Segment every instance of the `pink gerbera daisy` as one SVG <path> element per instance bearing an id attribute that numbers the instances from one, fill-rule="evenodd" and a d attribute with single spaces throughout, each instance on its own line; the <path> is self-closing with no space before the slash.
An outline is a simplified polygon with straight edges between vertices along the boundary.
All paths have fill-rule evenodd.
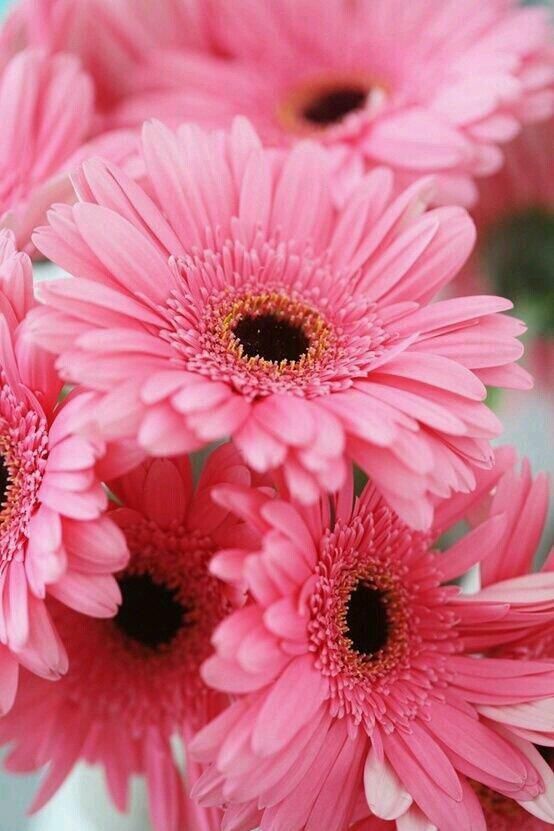
<path id="1" fill-rule="evenodd" d="M 103 765 L 112 800 L 121 811 L 126 809 L 129 781 L 134 773 L 146 776 L 152 820 L 158 831 L 219 831 L 221 819 L 217 811 L 201 811 L 186 799 L 184 785 L 170 746 L 172 737 L 187 737 L 222 709 L 228 697 L 209 690 L 200 679 L 199 666 L 209 653 L 212 630 L 232 608 L 228 587 L 209 574 L 208 563 L 214 551 L 231 540 L 249 538 L 248 529 L 239 530 L 236 519 L 210 502 L 209 489 L 218 483 L 250 483 L 250 476 L 229 444 L 210 455 L 197 487 L 193 487 L 189 459 L 151 460 L 109 485 L 123 504 L 110 513 L 124 533 L 132 555 L 128 567 L 117 576 L 123 602 L 115 618 L 106 622 L 83 617 L 58 605 L 52 613 L 69 652 L 70 672 L 55 685 L 25 674 L 14 710 L 0 722 L 0 741 L 16 743 L 6 765 L 12 771 L 37 769 L 49 763 L 48 773 L 32 808 L 36 811 L 51 797 L 79 759 Z M 198 766 L 188 759 L 186 776 L 189 782 L 197 776 Z"/>
<path id="2" fill-rule="evenodd" d="M 125 98 L 115 116 L 118 124 L 132 124 L 154 115 L 174 124 L 187 119 L 206 126 L 227 126 L 237 113 L 249 117 L 268 143 L 284 147 L 309 133 L 331 150 L 339 175 L 338 188 L 342 193 L 368 169 L 384 163 L 395 169 L 405 183 L 429 171 L 440 175 L 440 198 L 448 202 L 470 203 L 475 196 L 472 178 L 493 172 L 502 164 L 499 145 L 515 136 L 522 122 L 547 117 L 552 112 L 554 71 L 549 46 L 548 12 L 543 9 L 520 9 L 514 0 L 451 0 L 438 4 L 433 0 L 325 0 L 271 0 L 265 3 L 248 0 L 221 0 L 190 5 L 202 8 L 213 45 L 198 51 L 177 47 L 160 49 L 157 42 L 144 52 L 142 69 L 134 75 L 136 95 Z"/>
<path id="3" fill-rule="evenodd" d="M 225 831 L 240 831 L 260 825 L 263 831 L 342 831 L 364 814 L 397 821 L 400 829 L 438 828 L 442 831 L 485 829 L 481 807 L 468 778 L 518 802 L 535 814 L 554 822 L 554 777 L 531 742 L 522 738 L 513 723 L 513 710 L 550 698 L 550 710 L 536 713 L 535 734 L 552 731 L 554 662 L 500 659 L 480 655 L 484 630 L 489 645 L 505 642 L 524 623 L 527 628 L 554 616 L 554 576 L 524 576 L 465 597 L 450 581 L 494 553 L 520 504 L 511 504 L 507 513 L 490 515 L 443 554 L 432 547 L 437 534 L 461 518 L 475 496 L 440 504 L 432 533 L 413 532 L 390 510 L 370 483 L 353 505 L 351 482 L 334 498 L 309 509 L 289 500 L 239 486 L 221 486 L 213 492 L 217 503 L 231 508 L 259 533 L 256 547 L 236 546 L 214 557 L 212 572 L 249 590 L 249 601 L 219 626 L 212 639 L 217 653 L 204 664 L 203 677 L 213 688 L 237 695 L 237 700 L 197 736 L 191 748 L 196 759 L 212 765 L 194 789 L 202 805 L 228 805 Z M 479 483 L 479 492 L 489 487 L 495 476 L 489 474 Z M 507 454 L 500 453 L 501 470 Z"/>
<path id="4" fill-rule="evenodd" d="M 207 48 L 209 44 L 205 8 L 194 0 L 165 0 L 157 4 L 149 0 L 20 0 L 10 11 L 0 30 L 0 68 L 19 51 L 28 47 L 46 50 L 49 54 L 70 53 L 77 57 L 94 84 L 97 124 L 107 124 L 111 110 L 131 92 L 135 92 L 139 69 L 144 62 L 144 56 L 154 49 L 165 48 Z"/>
<path id="5" fill-rule="evenodd" d="M 528 463 L 525 459 L 520 473 L 514 465 L 502 476 L 492 496 L 480 505 L 472 521 L 477 522 L 479 516 L 503 514 L 507 519 L 503 534 L 492 552 L 482 561 L 480 569 L 482 586 L 489 586 L 500 595 L 510 588 L 517 588 L 518 578 L 531 572 L 543 531 L 548 505 L 547 476 L 540 474 L 532 480 Z M 506 633 L 507 642 L 498 645 L 498 635 L 488 623 L 483 629 L 481 640 L 475 646 L 486 651 L 492 646 L 489 654 L 499 658 L 552 661 L 554 657 L 554 628 L 550 614 L 545 614 L 543 624 L 528 628 L 529 621 L 521 617 L 521 625 Z M 536 744 L 546 763 L 553 767 L 554 759 L 554 720 L 552 699 L 542 699 L 504 708 L 501 717 L 503 722 L 508 722 L 517 735 Z M 482 805 L 488 831 L 537 831 L 550 827 L 554 820 L 539 810 L 537 817 L 531 814 L 512 799 L 474 781 L 473 786 Z M 352 831 L 393 831 L 395 823 L 370 817 L 353 826 Z M 484 715 L 495 720 L 497 708 L 484 705 L 480 708 Z M 543 566 L 544 573 L 554 571 L 554 553 Z M 538 588 L 543 580 L 538 573 L 534 578 Z M 545 582 L 545 597 L 550 591 L 548 578 Z M 538 726 L 547 724 L 549 728 L 536 730 Z M 525 807 L 532 810 L 534 806 L 529 804 Z"/>
<path id="6" fill-rule="evenodd" d="M 99 480 L 96 467 L 104 451 L 104 445 L 73 435 L 73 427 L 87 405 L 86 396 L 77 396 L 61 407 L 58 403 L 61 387 L 51 356 L 29 341 L 25 332 L 24 316 L 34 305 L 31 260 L 15 250 L 11 233 L 4 231 L 0 233 L 0 659 L 0 712 L 5 712 L 13 702 L 17 686 L 19 663 L 46 677 L 57 677 L 67 669 L 66 654 L 44 606 L 45 591 L 70 607 L 101 618 L 115 614 L 120 597 L 112 572 L 121 569 L 127 560 L 127 549 L 122 533 L 103 514 L 108 500 Z M 123 447 L 118 460 L 123 464 L 126 451 Z"/>
<path id="7" fill-rule="evenodd" d="M 33 237 L 41 252 L 78 278 L 44 284 L 40 294 L 46 305 L 33 316 L 32 332 L 46 348 L 61 353 L 57 365 L 64 378 L 95 391 L 94 417 L 103 436 L 138 436 L 139 444 L 151 455 L 173 455 L 231 435 L 249 465 L 257 471 L 280 470 L 297 499 L 313 504 L 321 489 L 334 490 L 345 480 L 345 457 L 355 461 L 370 475 L 398 513 L 418 528 L 431 523 L 431 495 L 474 488 L 474 468 L 491 464 L 489 440 L 501 427 L 484 403 L 486 383 L 526 388 L 530 379 L 514 364 L 523 350 L 515 338 L 525 329 L 518 320 L 499 314 L 512 304 L 498 297 L 475 297 L 428 304 L 438 291 L 452 279 L 470 251 L 474 237 L 473 225 L 461 207 L 424 210 L 432 188 L 426 179 L 394 198 L 392 173 L 380 168 L 366 177 L 340 210 L 332 205 L 326 154 L 310 142 L 300 144 L 282 161 L 264 149 L 246 121 L 238 120 L 229 134 L 206 134 L 188 125 L 175 134 L 158 124 L 146 124 L 143 140 L 146 174 L 144 191 L 113 165 L 87 161 L 76 178 L 78 205 L 58 207 L 49 214 L 51 224 Z"/>
<path id="8" fill-rule="evenodd" d="M 140 28 L 130 15 L 124 31 L 119 31 L 115 23 L 121 3 L 117 0 L 20 0 L 10 11 L 0 30 L 0 66 L 4 65 L 21 50 L 34 49 L 53 55 L 62 53 L 71 54 L 84 69 L 95 92 L 95 106 L 100 113 L 120 98 L 125 75 L 132 68 L 131 55 L 133 50 L 146 47 L 138 38 Z"/>

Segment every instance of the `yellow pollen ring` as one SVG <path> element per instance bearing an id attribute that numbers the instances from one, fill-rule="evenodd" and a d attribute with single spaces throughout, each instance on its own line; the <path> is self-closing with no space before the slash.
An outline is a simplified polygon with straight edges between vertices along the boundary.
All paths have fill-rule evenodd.
<path id="1" fill-rule="evenodd" d="M 362 73 L 353 72 L 322 75 L 311 78 L 288 90 L 277 107 L 277 118 L 282 127 L 288 131 L 303 134 L 318 133 L 340 123 L 342 119 L 338 119 L 335 123 L 318 125 L 306 118 L 305 113 L 310 107 L 320 99 L 335 92 L 349 89 L 353 91 L 366 92 L 366 102 L 375 95 L 380 97 L 386 94 L 386 88 L 384 84 Z"/>
<path id="2" fill-rule="evenodd" d="M 363 571 L 359 574 L 353 574 L 341 592 L 343 599 L 337 621 L 347 650 L 348 660 L 351 669 L 359 672 L 367 677 L 379 677 L 399 664 L 409 651 L 409 607 L 403 595 L 405 590 L 398 578 L 385 571 L 378 573 L 373 571 L 369 574 Z M 369 658 L 359 653 L 353 648 L 353 644 L 347 633 L 347 607 L 350 596 L 360 581 L 372 588 L 382 592 L 387 611 L 389 634 L 386 645 Z"/>
<path id="3" fill-rule="evenodd" d="M 234 301 L 227 312 L 221 317 L 218 329 L 221 340 L 227 351 L 243 361 L 250 367 L 270 368 L 282 371 L 294 369 L 299 371 L 322 358 L 328 349 L 332 339 L 332 330 L 321 314 L 300 301 L 277 292 L 268 292 L 255 295 L 249 295 Z M 259 356 L 245 357 L 243 345 L 233 332 L 237 325 L 244 317 L 258 317 L 264 315 L 271 315 L 280 320 L 284 320 L 293 325 L 301 328 L 310 345 L 304 355 L 297 361 L 284 360 L 279 363 L 265 359 Z"/>
<path id="4" fill-rule="evenodd" d="M 15 507 L 17 503 L 17 493 L 19 489 L 19 480 L 22 473 L 20 464 L 16 463 L 12 457 L 12 448 L 9 440 L 3 435 L 0 439 L 0 455 L 2 458 L 4 466 L 8 473 L 8 483 L 4 494 L 4 498 L 0 505 L 0 527 L 10 520 L 14 512 Z"/>

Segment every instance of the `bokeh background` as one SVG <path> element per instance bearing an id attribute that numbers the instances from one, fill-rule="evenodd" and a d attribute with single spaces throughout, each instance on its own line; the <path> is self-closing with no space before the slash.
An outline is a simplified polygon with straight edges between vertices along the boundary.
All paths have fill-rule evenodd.
<path id="1" fill-rule="evenodd" d="M 98 771 L 82 767 L 75 772 L 53 800 L 38 816 L 30 818 L 25 814 L 36 786 L 38 776 L 7 776 L 0 772 L 0 831 L 149 831 L 150 827 L 147 818 L 145 794 L 140 784 L 136 783 L 132 793 L 131 812 L 125 817 L 119 816 L 108 803 L 105 795 L 102 774 Z M 549 390 L 538 393 L 514 393 L 506 400 L 499 399 L 496 406 L 505 426 L 502 442 L 515 444 L 521 455 L 529 456 L 534 470 L 547 470 L 554 475 L 554 378 Z M 549 526 L 543 541 L 543 549 L 552 544 L 554 537 L 554 510 L 551 510 Z M 0 20 L 4 15 L 15 0 L 0 0 Z M 554 9 L 554 0 L 542 0 L 550 6 Z M 541 0 L 525 0 L 529 4 L 539 4 Z"/>

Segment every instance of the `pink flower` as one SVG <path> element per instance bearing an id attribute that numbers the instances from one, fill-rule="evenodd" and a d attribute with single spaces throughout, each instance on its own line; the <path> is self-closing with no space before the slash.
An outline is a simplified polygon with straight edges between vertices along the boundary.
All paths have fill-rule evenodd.
<path id="1" fill-rule="evenodd" d="M 143 190 L 114 166 L 96 160 L 85 163 L 76 179 L 79 204 L 55 208 L 34 239 L 42 253 L 79 278 L 43 284 L 40 294 L 46 306 L 33 316 L 30 328 L 43 346 L 60 354 L 57 364 L 65 379 L 83 384 L 95 393 L 94 417 L 103 437 L 134 437 L 150 455 L 174 455 L 231 436 L 248 464 L 257 472 L 279 471 L 296 499 L 313 504 L 322 489 L 333 491 L 343 483 L 349 457 L 370 475 L 399 515 L 420 529 L 431 522 L 433 496 L 475 487 L 474 469 L 491 464 L 490 438 L 498 433 L 501 425 L 484 404 L 486 383 L 527 388 L 530 379 L 514 364 L 523 350 L 515 338 L 525 329 L 516 319 L 499 314 L 512 304 L 498 297 L 477 297 L 429 303 L 454 276 L 469 253 L 474 237 L 472 222 L 461 208 L 425 209 L 431 190 L 426 179 L 394 198 L 392 174 L 382 168 L 367 176 L 339 211 L 332 205 L 327 157 L 314 143 L 300 143 L 283 161 L 263 148 L 247 122 L 238 119 L 230 134 L 206 134 L 188 125 L 175 134 L 158 124 L 146 125 L 142 144 L 147 174 Z"/>
<path id="2" fill-rule="evenodd" d="M 128 49 L 134 49 L 136 45 L 125 45 L 128 40 L 115 24 L 119 0 L 84 0 L 20 0 L 10 11 L 0 30 L 0 64 L 5 63 L 22 49 L 38 49 L 51 55 L 59 53 L 72 54 L 88 75 L 90 84 L 94 86 L 96 107 L 101 111 L 119 99 L 125 69 L 130 69 Z M 127 35 L 133 31 L 132 18 L 126 28 Z"/>
<path id="3" fill-rule="evenodd" d="M 240 529 L 235 518 L 211 503 L 208 491 L 220 482 L 248 484 L 252 479 L 229 444 L 210 455 L 195 491 L 187 458 L 150 460 L 109 486 L 124 504 L 109 514 L 124 533 L 132 555 L 129 566 L 117 576 L 123 602 L 114 620 L 97 621 L 56 605 L 52 613 L 69 652 L 70 672 L 55 685 L 25 674 L 14 710 L 0 722 L 0 741 L 15 743 L 6 765 L 10 771 L 35 770 L 49 763 L 48 772 L 32 807 L 35 811 L 45 804 L 80 759 L 104 767 L 111 797 L 119 810 L 126 810 L 129 780 L 136 773 L 146 777 L 152 821 L 157 831 L 219 831 L 221 818 L 217 810 L 200 811 L 186 797 L 182 776 L 174 760 L 170 742 L 175 735 L 187 740 L 193 731 L 221 711 L 228 697 L 209 690 L 200 679 L 199 667 L 210 651 L 210 638 L 214 628 L 232 608 L 229 588 L 209 574 L 208 563 L 215 549 L 232 541 L 249 539 L 248 529 Z M 187 760 L 187 781 L 194 781 L 201 767 Z"/>
<path id="4" fill-rule="evenodd" d="M 102 444 L 73 435 L 74 423 L 87 405 L 87 396 L 76 396 L 63 406 L 58 404 L 61 387 L 50 356 L 27 339 L 24 318 L 34 304 L 30 258 L 15 251 L 12 234 L 0 231 L 0 493 L 0 714 L 9 709 L 16 693 L 19 663 L 44 677 L 57 678 L 67 670 L 66 652 L 43 604 L 46 592 L 72 608 L 99 618 L 114 615 L 121 596 L 112 572 L 121 569 L 127 560 L 127 549 L 122 533 L 102 514 L 107 505 L 107 498 L 98 477 L 97 465 L 105 449 Z M 122 464 L 128 450 L 123 447 L 118 455 Z"/>
<path id="5" fill-rule="evenodd" d="M 481 580 L 484 592 L 490 597 L 498 596 L 519 591 L 522 577 L 533 571 L 534 563 L 546 522 L 549 503 L 548 477 L 543 473 L 532 479 L 528 462 L 524 459 L 520 472 L 515 466 L 503 475 L 490 502 L 489 513 L 494 514 L 506 514 L 509 518 L 503 535 L 494 553 L 481 564 Z M 516 637 L 500 642 L 493 636 L 487 648 L 488 633 L 484 631 L 481 645 L 496 657 L 529 660 L 554 660 L 554 627 L 549 615 L 545 613 L 543 622 L 528 629 L 524 617 L 515 632 Z M 554 720 L 552 716 L 553 699 L 548 701 L 527 703 L 511 708 L 510 723 L 520 736 L 537 744 L 554 747 Z M 545 599 L 549 597 L 549 586 L 554 578 L 554 549 L 540 571 L 527 577 L 527 581 L 533 580 L 538 591 L 542 590 Z M 537 718 L 550 717 L 549 732 L 537 731 Z M 488 717 L 495 718 L 494 713 L 487 711 Z"/>
<path id="6" fill-rule="evenodd" d="M 475 197 L 474 177 L 490 174 L 500 167 L 502 157 L 499 146 L 516 135 L 521 123 L 547 117 L 552 113 L 554 76 L 547 9 L 520 9 L 514 0 L 465 0 L 437 5 L 436 0 L 381 0 L 325 0 L 274 0 L 256 3 L 249 0 L 221 0 L 187 5 L 204 10 L 209 46 L 194 50 L 183 48 L 177 34 L 169 48 L 145 50 L 142 70 L 135 74 L 136 95 L 125 98 L 114 116 L 116 124 L 130 125 L 154 115 L 174 124 L 187 119 L 208 127 L 227 126 L 237 113 L 249 117 L 268 143 L 284 147 L 309 133 L 332 151 L 338 175 L 337 189 L 343 194 L 367 170 L 382 163 L 393 167 L 405 183 L 430 172 L 440 175 L 440 198 L 446 203 L 471 203 Z"/>
<path id="7" fill-rule="evenodd" d="M 509 451 L 500 451 L 498 469 L 481 477 L 477 496 L 458 497 L 439 505 L 432 534 L 413 532 L 386 505 L 371 484 L 353 504 L 351 482 L 334 498 L 307 509 L 295 502 L 242 486 L 221 486 L 213 491 L 217 503 L 233 510 L 259 535 L 256 546 L 236 546 L 218 553 L 211 564 L 213 573 L 248 590 L 248 602 L 219 625 L 212 639 L 216 652 L 203 666 L 202 676 L 213 688 L 235 695 L 237 700 L 196 736 L 190 750 L 197 760 L 211 765 L 193 790 L 202 805 L 228 805 L 224 829 L 231 831 L 259 826 L 272 831 L 342 831 L 369 814 L 397 822 L 400 829 L 439 828 L 443 831 L 484 830 L 483 812 L 467 777 L 515 800 L 537 816 L 554 821 L 554 776 L 534 746 L 513 725 L 513 710 L 537 705 L 534 734 L 548 734 L 552 726 L 554 662 L 501 659 L 481 656 L 484 631 L 489 647 L 515 635 L 524 619 L 527 628 L 554 616 L 554 575 L 538 582 L 533 575 L 489 586 L 473 596 L 464 596 L 450 581 L 494 554 L 520 505 L 516 500 L 504 514 L 491 514 L 443 554 L 432 547 L 434 537 L 464 516 L 473 501 L 491 486 L 512 459 Z M 544 699 L 550 699 L 549 711 L 540 710 Z"/>
<path id="8" fill-rule="evenodd" d="M 29 47 L 44 49 L 51 54 L 63 52 L 75 55 L 94 83 L 98 121 L 109 119 L 111 110 L 131 93 L 143 88 L 139 73 L 147 55 L 153 50 L 164 48 L 208 47 L 207 24 L 202 6 L 196 2 L 169 0 L 155 4 L 148 0 L 20 0 L 10 11 L 0 30 L 0 67 L 21 49 Z"/>

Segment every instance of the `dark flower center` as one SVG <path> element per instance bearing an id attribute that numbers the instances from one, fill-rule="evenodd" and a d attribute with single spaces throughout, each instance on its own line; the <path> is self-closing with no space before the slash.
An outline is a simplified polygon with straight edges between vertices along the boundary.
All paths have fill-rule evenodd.
<path id="1" fill-rule="evenodd" d="M 353 649 L 361 655 L 370 658 L 387 644 L 389 633 L 389 623 L 385 592 L 375 588 L 363 582 L 359 582 L 351 593 L 347 604 L 346 621 L 346 635 L 352 642 Z"/>
<path id="2" fill-rule="evenodd" d="M 8 468 L 3 458 L 0 454 L 0 505 L 4 504 L 6 500 L 7 492 L 10 482 L 10 473 Z"/>
<path id="3" fill-rule="evenodd" d="M 367 96 L 367 90 L 359 86 L 352 84 L 322 91 L 304 107 L 302 114 L 306 121 L 319 126 L 326 126 L 339 122 L 348 114 L 360 109 L 364 106 Z"/>
<path id="4" fill-rule="evenodd" d="M 525 320 L 529 315 L 531 325 L 542 334 L 554 334 L 554 213 L 539 207 L 521 211 L 500 222 L 488 233 L 483 252 L 485 266 L 494 281 L 497 292 L 510 298 L 518 305 L 525 304 Z"/>
<path id="5" fill-rule="evenodd" d="M 127 575 L 118 580 L 122 595 L 122 603 L 114 620 L 117 627 L 128 637 L 146 647 L 153 649 L 171 643 L 183 625 L 187 611 L 178 600 L 175 591 L 162 584 L 156 582 L 148 575 Z"/>
<path id="6" fill-rule="evenodd" d="M 271 313 L 257 315 L 244 315 L 233 328 L 233 334 L 243 347 L 243 352 L 249 359 L 258 357 L 270 362 L 279 363 L 283 361 L 296 362 L 305 354 L 311 344 L 302 327 L 295 323 Z"/>

